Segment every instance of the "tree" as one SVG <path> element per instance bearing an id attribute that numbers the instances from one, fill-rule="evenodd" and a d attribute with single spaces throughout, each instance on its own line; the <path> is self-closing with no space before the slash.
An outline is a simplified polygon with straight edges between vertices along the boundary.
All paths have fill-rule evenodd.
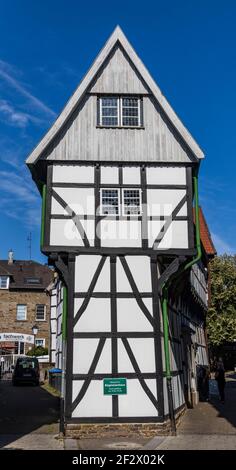
<path id="1" fill-rule="evenodd" d="M 207 319 L 207 328 L 209 340 L 209 346 L 218 347 L 222 345 L 226 342 L 231 342 L 236 339 L 236 256 L 223 255 L 214 258 L 210 263 L 211 289 L 211 305 L 208 312 Z"/>
<path id="2" fill-rule="evenodd" d="M 34 347 L 26 353 L 28 354 L 26 355 L 31 356 L 41 356 L 48 355 L 48 348 L 45 348 L 41 346 L 36 346 L 38 347 Z"/>

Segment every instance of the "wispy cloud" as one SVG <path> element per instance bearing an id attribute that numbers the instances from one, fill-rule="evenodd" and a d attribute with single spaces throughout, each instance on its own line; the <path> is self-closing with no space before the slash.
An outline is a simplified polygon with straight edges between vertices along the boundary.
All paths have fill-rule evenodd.
<path id="1" fill-rule="evenodd" d="M 15 69 L 9 64 L 1 60 L 0 61 L 0 78 L 3 80 L 16 91 L 26 98 L 33 107 L 49 116 L 55 118 L 56 114 L 50 107 L 40 100 L 27 90 L 26 86 L 23 85 L 15 76 Z"/>
<path id="2" fill-rule="evenodd" d="M 211 235 L 218 254 L 226 254 L 224 253 L 231 254 L 235 254 L 236 252 L 236 247 L 233 247 L 225 241 L 222 237 L 217 234 L 212 232 Z"/>
<path id="3" fill-rule="evenodd" d="M 29 228 L 33 228 L 40 225 L 40 196 L 27 173 L 24 169 L 22 172 L 6 171 L 0 171 L 2 198 L 0 201 L 0 207 L 1 213 L 12 219 L 14 219 L 18 221 Z"/>
<path id="4" fill-rule="evenodd" d="M 21 128 L 25 128 L 30 122 L 38 124 L 42 122 L 42 120 L 36 117 L 24 112 L 18 111 L 6 100 L 0 100 L 0 118 L 1 120 L 1 115 L 3 120 L 13 126 Z"/>

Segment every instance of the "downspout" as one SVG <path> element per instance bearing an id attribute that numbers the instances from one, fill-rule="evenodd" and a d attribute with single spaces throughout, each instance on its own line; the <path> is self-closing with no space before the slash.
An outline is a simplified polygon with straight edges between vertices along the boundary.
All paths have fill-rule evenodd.
<path id="1" fill-rule="evenodd" d="M 201 249 L 200 229 L 199 212 L 199 206 L 198 183 L 198 177 L 194 175 L 193 180 L 193 184 L 195 204 L 195 229 L 196 243 L 197 255 L 192 260 L 182 267 L 180 267 L 179 271 L 162 286 L 162 306 L 163 328 L 164 343 L 165 365 L 167 385 L 168 400 L 169 406 L 169 412 L 171 424 L 171 430 L 173 434 L 176 434 L 176 426 L 173 400 L 172 379 L 170 362 L 169 339 L 169 329 L 168 306 L 168 291 L 170 287 L 172 282 L 184 271 L 190 268 L 201 259 L 202 254 Z"/>

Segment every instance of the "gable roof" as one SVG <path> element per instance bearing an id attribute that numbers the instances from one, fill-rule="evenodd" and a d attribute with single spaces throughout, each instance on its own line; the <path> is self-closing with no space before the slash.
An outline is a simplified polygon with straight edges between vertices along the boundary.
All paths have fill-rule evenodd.
<path id="1" fill-rule="evenodd" d="M 67 121 L 78 105 L 92 81 L 98 73 L 107 58 L 118 42 L 121 45 L 139 73 L 147 84 L 150 90 L 173 125 L 192 152 L 197 159 L 201 159 L 204 158 L 204 154 L 196 142 L 176 114 L 149 73 L 129 42 L 119 26 L 118 25 L 100 52 L 85 76 L 52 126 L 32 152 L 28 157 L 26 162 L 29 166 L 35 163 Z"/>
<path id="2" fill-rule="evenodd" d="M 209 229 L 205 218 L 201 207 L 199 207 L 199 212 L 200 232 L 200 236 L 203 247 L 205 252 L 207 256 L 211 257 L 216 255 L 217 253 L 215 247 L 213 243 Z M 194 221 L 195 223 L 195 208 L 193 211 L 193 215 Z"/>
<path id="3" fill-rule="evenodd" d="M 34 261 L 28 260 L 14 260 L 13 264 L 8 264 L 8 260 L 0 260 L 0 275 L 4 274 L 10 276 L 10 281 L 9 290 L 16 289 L 39 290 L 45 290 L 48 285 L 53 278 L 53 272 L 47 265 L 43 265 Z M 30 279 L 39 281 L 34 283 L 28 281 Z"/>

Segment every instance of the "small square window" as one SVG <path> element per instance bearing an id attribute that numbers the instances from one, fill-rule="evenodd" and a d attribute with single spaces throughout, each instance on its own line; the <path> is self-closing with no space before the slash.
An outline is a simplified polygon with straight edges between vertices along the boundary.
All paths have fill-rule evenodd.
<path id="1" fill-rule="evenodd" d="M 17 307 L 17 312 L 16 319 L 19 321 L 25 321 L 27 318 L 27 305 L 22 304 L 18 304 Z"/>
<path id="2" fill-rule="evenodd" d="M 138 98 L 132 97 L 125 97 L 127 98 L 122 98 L 122 126 L 125 126 L 136 127 L 140 126 L 140 101 Z"/>
<path id="3" fill-rule="evenodd" d="M 101 214 L 104 215 L 119 215 L 119 194 L 117 189 L 102 189 L 101 192 Z"/>
<path id="4" fill-rule="evenodd" d="M 123 189 L 123 215 L 128 215 L 126 216 L 135 215 L 140 215 L 141 213 L 141 197 L 140 190 L 138 189 Z"/>
<path id="5" fill-rule="evenodd" d="M 39 321 L 45 321 L 46 306 L 43 304 L 39 304 L 37 305 L 36 306 L 36 320 Z"/>
<path id="6" fill-rule="evenodd" d="M 97 124 L 101 126 L 114 127 L 141 127 L 143 119 L 144 118 L 140 117 L 144 114 L 140 111 L 144 108 L 142 108 L 142 101 L 140 97 L 134 96 L 125 97 L 119 96 L 106 96 L 98 98 L 98 115 Z"/>
<path id="7" fill-rule="evenodd" d="M 45 347 L 45 338 L 39 338 L 35 339 L 35 346 L 38 347 Z"/>

